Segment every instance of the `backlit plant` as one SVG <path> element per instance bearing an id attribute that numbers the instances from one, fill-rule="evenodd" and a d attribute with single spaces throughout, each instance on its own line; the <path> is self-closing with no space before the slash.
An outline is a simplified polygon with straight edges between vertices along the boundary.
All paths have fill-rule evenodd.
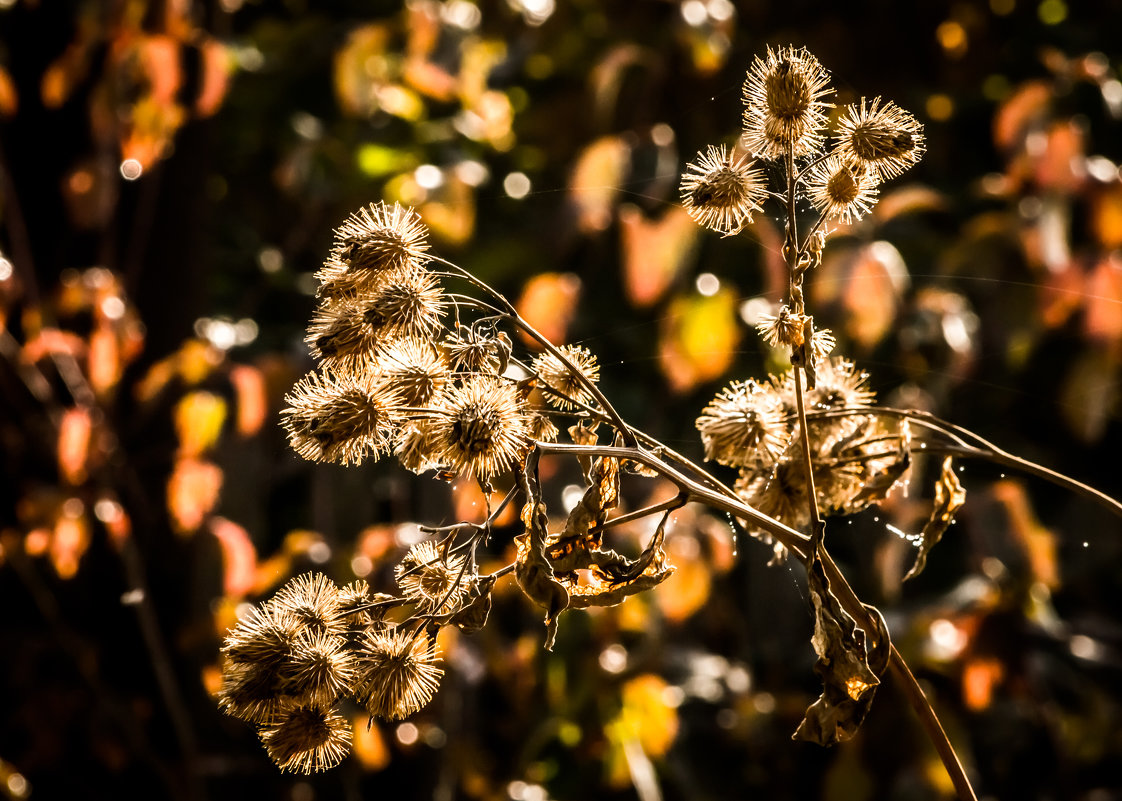
<path id="1" fill-rule="evenodd" d="M 430 253 L 420 217 L 410 208 L 380 203 L 359 210 L 341 225 L 319 277 L 319 303 L 305 340 L 319 365 L 289 392 L 283 420 L 292 448 L 306 459 L 347 465 L 393 457 L 409 470 L 448 479 L 466 474 L 496 501 L 483 520 L 423 529 L 430 537 L 410 548 L 395 570 L 397 594 L 373 593 L 363 580 L 341 588 L 319 573 L 300 576 L 245 617 L 226 639 L 221 704 L 227 713 L 258 725 L 266 750 L 283 769 L 306 773 L 334 767 L 348 752 L 351 733 L 338 708 L 349 699 L 377 718 L 399 719 L 413 714 L 434 697 L 442 674 L 436 632 L 448 625 L 472 632 L 485 624 L 497 582 L 511 579 L 544 613 L 546 648 L 551 648 L 563 611 L 616 604 L 661 584 L 675 571 L 663 547 L 670 513 L 694 501 L 726 514 L 734 527 L 773 546 L 775 562 L 795 558 L 807 568 L 821 691 L 794 736 L 828 746 L 854 736 L 886 671 L 893 674 L 922 720 L 961 798 L 975 795 L 929 703 L 895 647 L 879 612 L 858 599 L 826 549 L 826 519 L 878 504 L 910 477 L 916 453 L 942 455 L 929 520 L 916 537 L 917 555 L 908 577 L 916 575 L 966 499 L 951 459 L 982 458 L 1026 470 L 1119 508 L 1117 503 L 1065 477 L 1005 453 L 978 436 L 920 411 L 877 406 L 864 369 L 834 352 L 835 337 L 817 324 L 804 299 L 804 278 L 819 265 L 831 224 L 857 221 L 876 204 L 879 185 L 917 163 L 924 153 L 924 133 L 912 114 L 879 97 L 834 110 L 827 71 L 806 50 L 781 46 L 756 59 L 745 80 L 743 130 L 736 144 L 710 146 L 687 167 L 680 184 L 682 204 L 698 223 L 727 237 L 739 234 L 766 208 L 775 207 L 784 227 L 782 253 L 789 279 L 785 301 L 757 324 L 763 341 L 789 354 L 790 369 L 774 376 L 738 379 L 719 392 L 696 419 L 705 458 L 737 471 L 732 487 L 691 459 L 626 422 L 599 389 L 600 364 L 587 348 L 553 343 L 535 329 L 507 299 L 471 273 Z M 538 472 L 543 455 L 578 459 L 585 483 L 579 500 L 559 516 L 545 501 Z M 512 503 L 522 511 L 510 563 L 486 573 L 480 569 L 481 548 L 493 542 L 496 520 Z M 647 545 L 636 557 L 620 554 L 605 541 L 612 528 L 644 517 L 657 521 Z M 665 499 L 632 511 L 621 511 L 622 485 L 658 477 L 677 489 Z"/>

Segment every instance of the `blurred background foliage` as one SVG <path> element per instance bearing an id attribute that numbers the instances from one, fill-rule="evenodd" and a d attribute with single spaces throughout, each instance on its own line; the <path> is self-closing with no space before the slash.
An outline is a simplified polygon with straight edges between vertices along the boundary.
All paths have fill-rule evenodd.
<path id="1" fill-rule="evenodd" d="M 855 741 L 828 751 L 789 738 L 817 690 L 802 569 L 766 566 L 769 549 L 733 540 L 727 522 L 691 506 L 676 514 L 667 544 L 677 575 L 620 607 L 566 615 L 553 653 L 543 652 L 540 614 L 508 587 L 485 630 L 471 636 L 442 633 L 448 674 L 433 706 L 398 726 L 355 719 L 356 753 L 337 771 L 308 779 L 280 775 L 251 730 L 216 709 L 217 645 L 239 610 L 305 568 L 385 586 L 416 525 L 479 518 L 479 491 L 404 474 L 386 465 L 311 468 L 288 451 L 275 420 L 284 393 L 311 364 L 302 340 L 318 269 L 336 226 L 356 207 L 382 197 L 418 207 L 440 253 L 495 284 L 553 341 L 583 343 L 600 357 L 603 388 L 628 420 L 700 459 L 693 418 L 723 382 L 783 367 L 749 325 L 785 291 L 778 227 L 763 218 L 737 240 L 702 234 L 677 204 L 678 173 L 699 148 L 737 135 L 744 70 L 766 44 L 804 44 L 832 71 L 839 104 L 883 94 L 925 122 L 929 152 L 864 221 L 834 233 L 808 299 L 886 402 L 931 410 L 1021 454 L 1122 497 L 1119 371 L 1122 366 L 1122 51 L 1110 30 L 1122 14 L 1118 0 L 819 4 L 802 1 L 370 0 L 0 0 L 0 609 L 0 793 L 16 798 L 253 798 L 688 799 L 942 799 L 952 793 L 934 753 L 889 681 Z M 913 548 L 892 532 L 920 526 L 930 502 L 920 481 L 879 510 L 829 524 L 830 545 L 862 598 L 883 608 L 900 649 L 924 683 L 983 798 L 1122 799 L 1122 620 L 1122 524 L 1086 499 L 973 462 L 961 474 L 969 500 L 920 579 L 901 587 Z M 557 499 L 579 477 L 570 465 L 547 463 Z M 640 525 L 616 534 L 621 547 L 650 533 Z M 670 492 L 642 485 L 631 507 Z"/>

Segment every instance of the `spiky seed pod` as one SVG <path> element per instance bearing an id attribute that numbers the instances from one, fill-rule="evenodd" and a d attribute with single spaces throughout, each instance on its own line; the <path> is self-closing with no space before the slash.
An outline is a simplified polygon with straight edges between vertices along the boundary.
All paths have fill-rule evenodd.
<path id="1" fill-rule="evenodd" d="M 325 633 L 336 636 L 344 632 L 343 615 L 339 602 L 339 589 L 333 582 L 321 573 L 307 572 L 293 578 L 275 595 L 271 602 L 282 613 L 298 621 L 302 629 L 314 633 Z"/>
<path id="2" fill-rule="evenodd" d="M 888 101 L 882 105 L 880 97 L 867 104 L 863 97 L 859 104 L 849 104 L 838 123 L 835 150 L 842 161 L 854 163 L 874 172 L 882 180 L 893 178 L 919 161 L 924 151 L 924 139 L 921 125 L 912 114 Z"/>
<path id="3" fill-rule="evenodd" d="M 800 454 L 793 456 L 790 446 L 787 452 L 771 464 L 762 463 L 750 470 L 744 470 L 735 485 L 736 492 L 744 501 L 761 512 L 795 529 L 803 529 L 809 522 L 806 475 Z"/>
<path id="4" fill-rule="evenodd" d="M 458 385 L 449 385 L 435 403 L 431 423 L 432 442 L 439 462 L 458 472 L 467 470 L 484 481 L 509 469 L 523 457 L 530 447 L 529 415 L 514 384 L 486 375 L 471 375 Z"/>
<path id="5" fill-rule="evenodd" d="M 723 146 L 710 145 L 705 153 L 699 153 L 697 162 L 688 164 L 680 184 L 680 193 L 683 204 L 689 215 L 699 224 L 726 236 L 734 235 L 753 220 L 753 213 L 760 210 L 767 195 L 766 177 L 762 169 L 757 169 L 748 154 L 739 155 Z"/>
<path id="6" fill-rule="evenodd" d="M 595 356 L 585 348 L 573 345 L 567 345 L 559 348 L 560 353 L 572 364 L 572 369 L 553 352 L 546 352 L 534 359 L 531 368 L 547 386 L 553 389 L 555 393 L 543 392 L 546 401 L 555 407 L 564 410 L 574 408 L 574 402 L 585 405 L 590 405 L 593 399 L 586 384 L 595 383 L 599 377 L 599 366 Z"/>
<path id="7" fill-rule="evenodd" d="M 285 399 L 289 406 L 282 411 L 282 422 L 288 433 L 289 445 L 303 458 L 315 461 L 328 461 L 345 465 L 358 464 L 370 457 L 376 459 L 390 448 L 401 419 L 402 399 L 385 381 L 375 374 L 353 375 L 345 373 L 312 372 L 296 384 Z"/>
<path id="8" fill-rule="evenodd" d="M 436 276 L 420 269 L 406 272 L 396 279 L 386 283 L 363 301 L 363 315 L 367 324 L 386 337 L 393 338 L 412 337 L 428 340 L 440 325 L 440 319 L 444 313 L 445 295 Z"/>
<path id="9" fill-rule="evenodd" d="M 788 152 L 797 157 L 812 153 L 822 146 L 827 109 L 832 106 L 823 99 L 833 92 L 829 85 L 829 74 L 816 58 L 805 49 L 788 46 L 773 50 L 769 47 L 764 58 L 757 57 L 749 70 L 743 88 L 744 112 L 742 142 L 746 148 L 761 158 L 776 159 Z"/>
<path id="10" fill-rule="evenodd" d="M 875 391 L 868 389 L 866 385 L 870 374 L 857 368 L 853 362 L 843 358 L 824 359 L 817 369 L 817 377 L 815 389 L 808 391 L 806 397 L 807 410 L 822 411 L 845 408 L 869 407 L 875 399 Z"/>
<path id="11" fill-rule="evenodd" d="M 466 556 L 443 556 L 437 545 L 430 541 L 413 544 L 395 568 L 394 575 L 403 595 L 426 613 L 447 614 L 457 610 L 471 584 L 471 575 L 465 572 Z"/>
<path id="12" fill-rule="evenodd" d="M 281 688 L 284 694 L 292 697 L 300 703 L 331 707 L 347 692 L 353 681 L 355 658 L 353 652 L 348 649 L 345 639 L 322 630 L 306 629 L 299 636 L 290 657 L 281 669 Z"/>
<path id="13" fill-rule="evenodd" d="M 398 392 L 406 405 L 412 407 L 427 406 L 443 386 L 449 375 L 448 367 L 443 355 L 427 340 L 408 337 L 394 341 L 378 354 L 376 362 L 377 367 L 391 387 Z"/>
<path id="14" fill-rule="evenodd" d="M 356 375 L 369 372 L 374 356 L 380 347 L 390 336 L 384 329 L 372 325 L 366 318 L 366 306 L 362 301 L 351 299 L 322 304 L 316 310 L 308 327 L 305 341 L 313 358 L 319 360 L 323 368 L 332 372 Z"/>
<path id="15" fill-rule="evenodd" d="M 454 371 L 470 373 L 498 373 L 500 365 L 500 352 L 505 348 L 509 352 L 509 341 L 502 332 L 492 335 L 482 331 L 460 326 L 459 330 L 450 333 L 443 343 L 447 353 L 451 367 Z"/>
<path id="16" fill-rule="evenodd" d="M 833 156 L 811 168 L 805 180 L 809 198 L 814 207 L 828 218 L 836 219 L 846 225 L 862 218 L 875 204 L 878 192 L 876 172 L 858 163 L 843 160 L 837 156 Z"/>
<path id="17" fill-rule="evenodd" d="M 221 650 L 225 657 L 236 662 L 255 662 L 278 663 L 287 658 L 299 632 L 299 621 L 271 602 L 254 607 L 238 621 L 236 627 L 228 632 Z"/>
<path id="18" fill-rule="evenodd" d="M 411 271 L 424 264 L 428 246 L 426 240 L 427 230 L 414 210 L 395 203 L 392 207 L 381 202 L 361 208 L 351 215 L 335 232 L 335 244 L 330 256 L 317 276 L 321 282 L 320 297 L 333 298 L 367 294 L 398 273 Z"/>
<path id="19" fill-rule="evenodd" d="M 349 752 L 351 745 L 351 729 L 346 720 L 334 710 L 316 705 L 300 705 L 285 709 L 275 722 L 261 731 L 260 737 L 270 757 L 283 771 L 306 774 L 327 770 L 338 765 Z"/>
<path id="20" fill-rule="evenodd" d="M 273 719 L 277 710 L 282 672 L 297 642 L 300 625 L 296 619 L 269 603 L 254 607 L 227 636 L 221 650 L 223 655 L 222 684 L 219 694 L 219 706 L 228 714 L 241 719 L 263 724 Z"/>
<path id="21" fill-rule="evenodd" d="M 793 348 L 801 347 L 804 342 L 804 327 L 807 316 L 791 310 L 789 306 L 783 304 L 775 315 L 765 314 L 760 317 L 756 327 L 759 334 L 770 346 Z"/>
<path id="22" fill-rule="evenodd" d="M 537 412 L 531 414 L 529 425 L 530 435 L 532 440 L 539 442 L 555 442 L 559 435 L 559 430 L 550 418 L 547 415 Z"/>
<path id="23" fill-rule="evenodd" d="M 360 674 L 355 686 L 355 697 L 372 715 L 388 720 L 405 718 L 429 703 L 438 688 L 443 671 L 438 664 L 438 658 L 434 643 L 422 633 L 413 633 L 399 629 L 371 630 L 364 638 L 360 651 Z"/>
<path id="24" fill-rule="evenodd" d="M 439 448 L 434 439 L 432 432 L 432 418 L 419 418 L 404 425 L 400 430 L 394 448 L 394 452 L 401 465 L 412 472 L 419 474 L 432 470 L 444 469 L 445 465 L 439 461 L 441 457 Z"/>
<path id="25" fill-rule="evenodd" d="M 733 466 L 749 466 L 761 462 L 771 462 L 778 456 L 783 447 L 786 434 L 782 405 L 778 398 L 752 381 L 732 383 L 718 394 L 697 419 L 696 426 L 701 434 L 707 459 Z"/>

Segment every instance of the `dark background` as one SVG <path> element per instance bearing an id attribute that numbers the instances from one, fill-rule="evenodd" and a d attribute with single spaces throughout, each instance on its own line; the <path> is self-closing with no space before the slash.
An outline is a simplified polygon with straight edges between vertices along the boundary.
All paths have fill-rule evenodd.
<path id="1" fill-rule="evenodd" d="M 387 583 L 404 541 L 396 523 L 451 521 L 461 514 L 444 485 L 385 464 L 353 469 L 307 465 L 289 452 L 275 420 L 285 392 L 310 365 L 302 330 L 314 306 L 312 275 L 348 212 L 382 197 L 420 206 L 436 249 L 518 299 L 536 273 L 545 318 L 574 314 L 561 336 L 598 354 L 604 390 L 629 421 L 700 459 L 693 418 L 723 383 L 781 367 L 735 312 L 747 298 L 777 299 L 775 228 L 762 221 L 735 240 L 683 232 L 628 245 L 623 219 L 668 220 L 677 202 L 677 176 L 698 149 L 736 137 L 744 70 L 767 45 L 803 44 L 831 71 L 839 104 L 883 95 L 925 123 L 927 156 L 881 192 L 886 199 L 868 220 L 834 235 L 808 300 L 883 399 L 927 408 L 1011 451 L 1122 497 L 1118 381 L 1122 342 L 1122 125 L 1117 2 L 805 3 L 560 2 L 543 21 L 515 2 L 464 3 L 286 2 L 8 2 L 0 2 L 0 213 L 3 479 L 0 483 L 0 793 L 38 798 L 525 798 L 639 798 L 623 757 L 621 726 L 636 725 L 665 799 L 949 798 L 941 768 L 905 701 L 887 681 L 858 739 L 829 751 L 788 739 L 817 691 L 801 569 L 766 566 L 769 550 L 749 541 L 730 562 L 727 525 L 699 513 L 680 523 L 679 574 L 661 596 L 597 615 L 567 614 L 554 653 L 541 651 L 540 613 L 510 589 L 483 633 L 450 644 L 441 693 L 407 730 L 379 724 L 366 749 L 323 777 L 287 778 L 269 762 L 251 727 L 222 716 L 210 694 L 221 637 L 238 603 L 263 599 L 291 574 L 313 567 L 349 582 L 357 555 L 372 559 L 371 584 Z M 919 464 L 907 498 L 830 526 L 829 544 L 860 595 L 883 610 L 899 647 L 923 681 L 982 798 L 1122 799 L 1119 589 L 1122 524 L 1087 497 L 977 461 L 962 472 L 968 503 L 920 578 L 900 587 L 911 553 L 884 525 L 921 525 L 937 464 Z M 689 239 L 660 294 L 644 305 L 622 264 L 655 264 L 662 249 Z M 88 412 L 93 436 L 69 469 L 59 457 L 60 422 L 70 408 Z M 169 502 L 168 483 L 190 471 L 222 478 L 219 495 L 189 488 Z M 719 278 L 725 305 L 706 306 L 694 282 L 705 271 Z M 710 353 L 688 333 L 699 314 L 724 336 Z M 219 436 L 207 439 L 201 397 L 223 401 Z M 891 242 L 908 276 L 894 287 L 880 242 Z M 427 192 L 415 182 L 419 165 L 439 167 L 445 184 Z M 104 314 L 105 282 L 130 305 L 124 317 Z M 508 174 L 524 173 L 533 189 L 520 199 L 503 189 Z M 123 180 L 121 162 L 135 156 L 144 172 Z M 941 653 L 938 631 L 957 643 Z"/>

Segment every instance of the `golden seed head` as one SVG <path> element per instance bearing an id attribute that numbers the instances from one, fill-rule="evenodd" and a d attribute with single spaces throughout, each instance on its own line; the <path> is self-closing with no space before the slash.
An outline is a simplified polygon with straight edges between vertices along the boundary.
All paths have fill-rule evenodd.
<path id="1" fill-rule="evenodd" d="M 735 486 L 738 495 L 747 503 L 763 513 L 793 528 L 802 529 L 809 523 L 809 516 L 805 468 L 799 455 L 792 456 L 789 447 L 787 452 L 771 464 L 762 463 L 750 470 L 741 470 L 741 476 Z"/>
<path id="2" fill-rule="evenodd" d="M 282 411 L 282 422 L 287 430 L 290 446 L 303 458 L 315 461 L 329 461 L 345 465 L 358 464 L 368 457 L 376 459 L 390 448 L 401 418 L 402 399 L 380 376 L 312 372 L 296 384 L 285 399 L 289 406 Z"/>
<path id="3" fill-rule="evenodd" d="M 835 155 L 816 165 L 811 169 L 806 179 L 806 184 L 810 201 L 819 212 L 847 224 L 862 218 L 875 205 L 877 194 L 877 173 L 854 161 L 846 161 Z"/>
<path id="4" fill-rule="evenodd" d="M 431 424 L 432 441 L 438 455 L 437 461 L 458 472 L 465 470 L 484 480 L 508 470 L 523 457 L 530 447 L 529 415 L 514 384 L 492 376 L 472 374 L 457 385 L 449 385 L 436 401 Z"/>
<path id="5" fill-rule="evenodd" d="M 827 110 L 831 105 L 823 99 L 833 92 L 829 86 L 829 74 L 813 55 L 804 49 L 789 46 L 773 50 L 769 47 L 764 58 L 757 57 L 748 72 L 743 89 L 743 99 L 746 106 L 742 139 L 744 146 L 761 158 L 776 159 L 788 152 L 797 157 L 809 154 L 821 146 Z"/>
<path id="6" fill-rule="evenodd" d="M 470 584 L 470 576 L 465 573 L 466 558 L 462 556 L 442 556 L 439 548 L 432 541 L 424 541 L 413 545 L 395 568 L 394 574 L 401 593 L 426 613 L 447 614 L 457 610 Z"/>
<path id="7" fill-rule="evenodd" d="M 806 407 L 808 411 L 823 411 L 846 408 L 857 408 L 870 406 L 875 399 L 875 392 L 866 387 L 869 374 L 857 368 L 853 362 L 843 358 L 836 357 L 822 360 L 816 367 L 816 387 L 806 393 Z"/>
<path id="8" fill-rule="evenodd" d="M 296 620 L 303 629 L 313 632 L 323 632 L 333 635 L 341 634 L 343 630 L 338 587 L 322 573 L 308 572 L 295 577 L 277 592 L 271 602 L 280 612 Z"/>
<path id="9" fill-rule="evenodd" d="M 449 375 L 448 367 L 444 357 L 428 340 L 410 337 L 395 340 L 389 344 L 378 354 L 376 366 L 392 389 L 399 393 L 406 406 L 419 407 L 427 406 L 444 385 Z"/>
<path id="10" fill-rule="evenodd" d="M 854 163 L 874 173 L 881 181 L 895 177 L 919 161 L 925 150 L 922 126 L 912 114 L 887 101 L 882 105 L 880 98 L 876 98 L 868 105 L 863 97 L 860 103 L 848 105 L 838 124 L 836 154 L 845 162 Z"/>
<path id="11" fill-rule="evenodd" d="M 440 462 L 440 453 L 432 433 L 432 418 L 418 418 L 407 423 L 400 429 L 394 448 L 394 452 L 401 465 L 412 472 L 419 474 L 432 470 L 444 469 L 445 465 Z"/>
<path id="12" fill-rule="evenodd" d="M 326 770 L 337 766 L 349 752 L 351 745 L 351 730 L 346 720 L 333 709 L 324 708 L 317 705 L 300 705 L 285 709 L 276 722 L 261 731 L 261 739 L 271 759 L 284 771 L 307 774 Z"/>
<path id="13" fill-rule="evenodd" d="M 760 317 L 756 327 L 759 333 L 770 346 L 777 347 L 786 347 L 793 348 L 801 346 L 804 341 L 804 327 L 806 315 L 792 311 L 787 305 L 782 305 L 776 315 L 765 314 Z"/>
<path id="14" fill-rule="evenodd" d="M 773 461 L 782 450 L 786 433 L 782 404 L 776 395 L 752 381 L 733 383 L 721 391 L 695 421 L 705 448 L 706 459 L 733 466 L 744 466 Z"/>
<path id="15" fill-rule="evenodd" d="M 430 702 L 438 687 L 443 671 L 439 666 L 435 644 L 423 633 L 413 633 L 399 629 L 386 629 L 369 631 L 363 639 L 359 654 L 360 672 L 355 687 L 355 696 L 371 715 L 390 720 L 408 717 Z"/>
<path id="16" fill-rule="evenodd" d="M 543 392 L 547 402 L 559 409 L 566 410 L 574 407 L 574 403 L 591 405 L 593 398 L 587 388 L 587 384 L 596 382 L 599 377 L 599 366 L 595 356 L 585 348 L 573 345 L 566 345 L 558 349 L 572 367 L 552 352 L 546 352 L 535 358 L 531 366 L 532 371 L 554 392 Z"/>
<path id="17" fill-rule="evenodd" d="M 735 234 L 752 221 L 754 212 L 759 211 L 767 194 L 766 177 L 762 169 L 755 168 L 749 154 L 738 155 L 724 146 L 709 145 L 705 153 L 699 153 L 697 162 L 688 164 L 680 184 L 680 194 L 685 209 L 698 224 L 727 236 Z"/>
<path id="18" fill-rule="evenodd" d="M 322 270 L 316 274 L 321 282 L 321 297 L 338 297 L 371 292 L 395 273 L 413 271 L 426 261 L 427 230 L 414 210 L 395 203 L 392 207 L 382 202 L 358 209 L 336 230 L 334 247 Z"/>
<path id="19" fill-rule="evenodd" d="M 501 363 L 501 355 L 504 351 L 509 354 L 510 342 L 502 332 L 492 333 L 488 331 L 460 326 L 458 330 L 451 332 L 443 343 L 453 370 L 458 372 L 477 373 L 498 373 Z"/>
<path id="20" fill-rule="evenodd" d="M 403 337 L 430 338 L 440 324 L 440 319 L 444 313 L 445 297 L 437 277 L 426 271 L 417 269 L 403 273 L 399 278 L 385 284 L 364 300 L 362 313 L 367 324 L 381 333 L 390 337 Z"/>
<path id="21" fill-rule="evenodd" d="M 353 652 L 347 649 L 345 639 L 323 630 L 305 629 L 297 640 L 291 656 L 281 670 L 282 683 L 281 688 L 283 693 L 296 699 L 303 703 L 330 706 L 348 692 L 354 676 L 355 660 Z"/>

